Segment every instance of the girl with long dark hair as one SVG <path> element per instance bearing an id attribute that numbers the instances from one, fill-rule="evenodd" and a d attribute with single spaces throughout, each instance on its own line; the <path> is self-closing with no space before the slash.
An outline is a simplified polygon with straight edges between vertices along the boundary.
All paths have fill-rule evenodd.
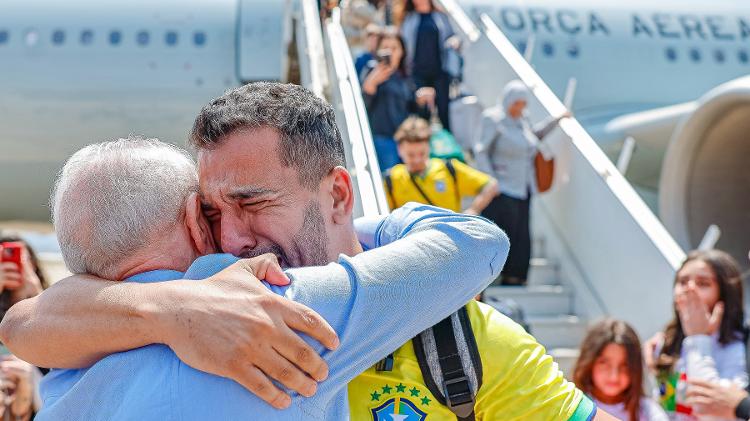
<path id="1" fill-rule="evenodd" d="M 657 403 L 644 394 L 644 370 L 640 342 L 636 332 L 625 322 L 613 319 L 604 319 L 590 328 L 580 347 L 580 354 L 574 370 L 573 379 L 578 388 L 595 400 L 597 406 L 608 413 L 625 421 L 668 421 L 667 416 Z"/>
<path id="2" fill-rule="evenodd" d="M 656 350 L 652 369 L 656 372 L 662 405 L 675 420 L 695 420 L 692 409 L 686 402 L 687 381 L 692 378 L 713 381 L 728 381 L 744 388 L 748 382 L 745 354 L 744 331 L 743 290 L 739 267 L 734 259 L 726 253 L 718 250 L 692 251 L 677 273 L 673 287 L 674 307 L 674 317 L 663 333 L 663 340 Z"/>

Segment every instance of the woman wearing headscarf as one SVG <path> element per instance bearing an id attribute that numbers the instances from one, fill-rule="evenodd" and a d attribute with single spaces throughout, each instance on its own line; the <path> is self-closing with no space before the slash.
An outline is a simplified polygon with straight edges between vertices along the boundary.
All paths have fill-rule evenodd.
<path id="1" fill-rule="evenodd" d="M 559 117 L 552 117 L 532 127 L 524 115 L 530 91 L 521 80 L 513 80 L 505 86 L 499 104 L 484 111 L 482 117 L 477 139 L 474 149 L 476 163 L 479 170 L 491 175 L 498 181 L 500 193 L 481 214 L 491 220 L 507 233 L 511 242 L 511 249 L 501 276 L 501 285 L 525 285 L 531 256 L 531 244 L 529 226 L 529 208 L 531 196 L 538 192 L 534 159 L 539 150 L 548 160 L 551 156 L 540 140 L 555 128 L 561 118 L 568 117 L 568 112 Z"/>

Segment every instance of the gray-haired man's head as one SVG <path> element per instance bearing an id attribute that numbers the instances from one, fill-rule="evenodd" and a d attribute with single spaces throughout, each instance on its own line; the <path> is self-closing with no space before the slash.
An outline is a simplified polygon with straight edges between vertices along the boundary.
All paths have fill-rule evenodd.
<path id="1" fill-rule="evenodd" d="M 297 85 L 261 82 L 233 89 L 205 106 L 197 117 L 190 137 L 192 146 L 198 150 L 201 192 L 206 215 L 212 223 L 214 237 L 224 251 L 238 256 L 249 257 L 268 252 L 276 254 L 283 265 L 292 266 L 323 264 L 335 259 L 339 252 L 352 253 L 357 244 L 351 225 L 351 208 L 353 201 L 351 178 L 344 168 L 345 157 L 343 144 L 332 107 L 309 91 Z"/>
<path id="2" fill-rule="evenodd" d="M 130 269 L 126 267 L 134 256 L 144 252 L 155 242 L 166 243 L 170 238 L 185 231 L 182 227 L 188 197 L 198 189 L 197 168 L 185 151 L 155 139 L 131 138 L 89 145 L 78 151 L 67 161 L 58 178 L 51 199 L 53 221 L 66 265 L 74 273 L 90 273 L 110 279 L 117 279 Z"/>

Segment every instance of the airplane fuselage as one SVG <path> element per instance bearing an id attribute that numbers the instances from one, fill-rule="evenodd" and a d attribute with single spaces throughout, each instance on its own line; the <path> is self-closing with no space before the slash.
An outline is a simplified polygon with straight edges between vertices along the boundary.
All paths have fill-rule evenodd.
<path id="1" fill-rule="evenodd" d="M 91 0 L 68 2 L 14 0 L 0 4 L 0 142 L 0 219 L 47 219 L 47 198 L 54 176 L 68 156 L 83 145 L 136 133 L 183 145 L 194 118 L 201 106 L 227 89 L 251 80 L 284 79 L 288 25 L 286 2 L 279 0 L 218 0 L 99 2 Z M 594 130 L 616 115 L 693 100 L 716 85 L 746 74 L 750 68 L 750 6 L 727 1 L 702 3 L 635 1 L 620 6 L 609 2 L 459 0 L 472 18 L 486 12 L 522 51 L 534 33 L 532 64 L 555 92 L 561 97 L 571 76 L 579 80 L 573 110 L 586 127 Z M 483 86 L 493 86 L 490 74 Z"/>
<path id="2" fill-rule="evenodd" d="M 613 2 L 569 1 L 563 2 L 527 1 L 458 0 L 468 15 L 476 20 L 482 12 L 491 17 L 520 51 L 525 51 L 531 38 L 534 45 L 531 63 L 554 92 L 562 98 L 569 79 L 575 77 L 578 81 L 574 105 L 577 117 L 586 125 L 596 124 L 621 114 L 694 100 L 715 86 L 750 73 L 750 4 L 726 1 L 712 2 L 648 2 L 640 0 L 625 3 Z"/>

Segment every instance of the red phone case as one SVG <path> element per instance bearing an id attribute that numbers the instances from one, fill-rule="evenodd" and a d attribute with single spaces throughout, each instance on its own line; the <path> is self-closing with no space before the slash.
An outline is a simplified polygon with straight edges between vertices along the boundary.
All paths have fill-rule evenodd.
<path id="1" fill-rule="evenodd" d="M 5 262 L 12 262 L 17 264 L 19 272 L 22 271 L 22 267 L 21 256 L 22 252 L 23 244 L 19 242 L 8 242 L 0 244 L 0 261 Z"/>

